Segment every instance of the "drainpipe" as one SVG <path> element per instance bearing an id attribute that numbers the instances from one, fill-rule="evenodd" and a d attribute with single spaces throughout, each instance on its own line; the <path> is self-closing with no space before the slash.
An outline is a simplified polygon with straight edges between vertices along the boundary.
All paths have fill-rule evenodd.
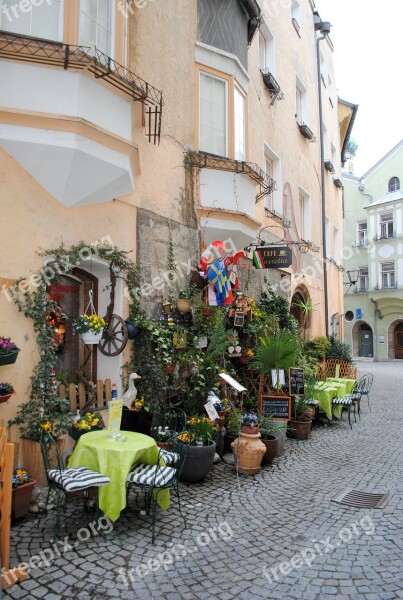
<path id="1" fill-rule="evenodd" d="M 371 298 L 371 302 L 373 302 L 374 306 L 374 318 L 373 339 L 373 360 L 374 362 L 378 362 L 377 353 L 378 343 L 377 324 L 378 310 L 377 306 L 377 302 L 372 299 Z"/>
<path id="2" fill-rule="evenodd" d="M 327 22 L 320 22 L 315 28 L 320 29 L 322 36 L 318 38 L 316 42 L 317 54 L 318 95 L 319 109 L 320 150 L 321 172 L 321 195 L 322 217 L 322 246 L 323 268 L 324 296 L 325 324 L 325 335 L 329 338 L 329 320 L 328 285 L 326 246 L 326 204 L 325 181 L 324 154 L 323 131 L 323 121 L 321 80 L 320 59 L 320 42 L 326 39 L 330 31 L 331 24 Z"/>

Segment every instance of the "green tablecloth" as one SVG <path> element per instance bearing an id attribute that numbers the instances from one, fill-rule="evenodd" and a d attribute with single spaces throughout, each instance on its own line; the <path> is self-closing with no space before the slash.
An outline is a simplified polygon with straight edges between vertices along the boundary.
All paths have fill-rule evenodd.
<path id="1" fill-rule="evenodd" d="M 332 386 L 330 383 L 322 382 L 318 382 L 315 386 L 313 394 L 313 398 L 319 402 L 319 406 L 326 414 L 329 419 L 332 419 L 332 414 L 334 408 L 332 404 L 332 399 L 337 397 L 337 388 Z"/>
<path id="2" fill-rule="evenodd" d="M 128 438 L 126 442 L 118 442 L 111 438 L 106 430 L 90 432 L 81 436 L 68 463 L 68 467 L 85 466 L 111 478 L 111 484 L 99 487 L 99 508 L 113 521 L 117 520 L 126 505 L 126 480 L 128 472 L 134 463 L 156 464 L 158 459 L 158 448 L 153 438 L 139 433 L 125 431 L 122 435 Z M 158 493 L 157 502 L 164 511 L 169 507 L 170 501 L 169 490 L 162 490 Z"/>
<path id="3" fill-rule="evenodd" d="M 351 393 L 356 382 L 356 380 L 355 379 L 341 378 L 328 378 L 327 377 L 326 382 L 333 383 L 341 383 L 345 384 L 345 394 L 349 394 Z"/>

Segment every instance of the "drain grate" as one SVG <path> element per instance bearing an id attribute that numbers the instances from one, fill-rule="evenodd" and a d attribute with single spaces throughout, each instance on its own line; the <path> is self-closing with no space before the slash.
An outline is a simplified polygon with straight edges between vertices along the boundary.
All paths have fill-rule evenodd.
<path id="1" fill-rule="evenodd" d="M 381 508 L 385 505 L 389 498 L 389 494 L 373 493 L 356 490 L 350 488 L 346 488 L 334 497 L 332 501 L 348 507 L 363 508 Z"/>

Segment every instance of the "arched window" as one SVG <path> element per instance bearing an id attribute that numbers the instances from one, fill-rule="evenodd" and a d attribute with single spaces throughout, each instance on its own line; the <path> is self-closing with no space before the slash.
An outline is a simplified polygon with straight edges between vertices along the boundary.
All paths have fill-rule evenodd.
<path id="1" fill-rule="evenodd" d="M 393 177 L 389 180 L 388 187 L 388 191 L 391 192 L 395 191 L 400 189 L 400 181 L 398 177 Z"/>

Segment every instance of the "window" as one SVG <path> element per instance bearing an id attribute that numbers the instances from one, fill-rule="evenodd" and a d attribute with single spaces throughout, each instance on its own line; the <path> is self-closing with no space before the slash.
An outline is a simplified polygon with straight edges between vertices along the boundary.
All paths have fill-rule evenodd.
<path id="1" fill-rule="evenodd" d="M 391 192 L 396 191 L 400 189 L 400 181 L 398 177 L 393 177 L 389 180 L 388 187 L 388 191 Z"/>
<path id="2" fill-rule="evenodd" d="M 325 160 L 329 160 L 329 145 L 328 134 L 327 129 L 324 123 L 322 121 L 323 141 L 323 148 Z"/>
<path id="3" fill-rule="evenodd" d="M 381 263 L 381 288 L 395 288 L 395 277 L 394 262 L 388 263 Z"/>
<path id="4" fill-rule="evenodd" d="M 96 48 L 105 54 L 111 57 L 112 43 L 112 4 L 111 0 L 81 0 L 80 7 L 80 45 L 91 47 L 93 54 Z"/>
<path id="5" fill-rule="evenodd" d="M 300 224 L 300 238 L 306 241 L 311 241 L 312 237 L 312 220 L 311 199 L 310 195 L 304 190 L 300 186 L 299 190 Z"/>
<path id="6" fill-rule="evenodd" d="M 236 86 L 235 88 L 234 93 L 234 131 L 235 153 L 235 159 L 241 161 L 245 160 L 245 99 L 243 95 Z"/>
<path id="7" fill-rule="evenodd" d="M 380 216 L 380 231 L 379 236 L 381 239 L 384 238 L 388 238 L 393 237 L 393 213 L 385 213 L 381 215 Z"/>
<path id="8" fill-rule="evenodd" d="M 333 233 L 333 260 L 337 263 L 335 264 L 339 264 L 339 230 L 335 227 L 334 226 Z"/>
<path id="9" fill-rule="evenodd" d="M 266 154 L 265 157 L 265 173 L 274 180 L 274 176 L 273 171 L 274 171 L 272 159 Z M 267 198 L 266 203 L 266 208 L 270 210 L 274 210 L 273 201 L 273 191 L 265 198 Z"/>
<path id="10" fill-rule="evenodd" d="M 321 51 L 320 52 L 320 70 L 322 82 L 325 87 L 326 87 L 326 67 L 325 60 Z"/>
<path id="11" fill-rule="evenodd" d="M 274 38 L 265 21 L 263 20 L 260 26 L 259 31 L 259 70 L 269 70 L 274 76 L 275 72 L 275 49 Z"/>
<path id="12" fill-rule="evenodd" d="M 299 77 L 297 75 L 296 80 L 296 119 L 299 125 L 307 122 L 307 94 L 306 89 Z"/>
<path id="13" fill-rule="evenodd" d="M 357 222 L 357 234 L 356 245 L 359 246 L 365 246 L 367 243 L 367 221 Z"/>
<path id="14" fill-rule="evenodd" d="M 332 142 L 331 145 L 331 161 L 334 168 L 335 172 L 337 172 L 338 163 L 337 158 L 337 152 L 335 147 Z"/>
<path id="15" fill-rule="evenodd" d="M 292 3 L 292 22 L 294 27 L 299 35 L 300 35 L 301 29 L 301 21 L 300 6 L 298 1 L 297 0 L 293 0 Z"/>
<path id="16" fill-rule="evenodd" d="M 357 288 L 357 292 L 364 292 L 368 291 L 368 268 L 366 267 L 360 267 L 358 273 Z"/>
<path id="17" fill-rule="evenodd" d="M 226 80 L 204 73 L 200 73 L 200 150 L 227 157 L 228 153 L 227 122 L 228 118 L 227 113 L 227 84 Z"/>
<path id="18" fill-rule="evenodd" d="M 266 144 L 264 144 L 264 157 L 265 171 L 277 184 L 276 189 L 271 192 L 267 197 L 266 202 L 266 208 L 273 211 L 274 210 L 281 215 L 282 211 L 282 187 L 281 162 L 280 157 Z"/>
<path id="19" fill-rule="evenodd" d="M 328 217 L 325 217 L 325 242 L 326 246 L 325 247 L 326 253 L 326 257 L 330 257 L 330 222 Z"/>
<path id="20" fill-rule="evenodd" d="M 259 66 L 260 70 L 264 70 L 264 69 L 268 68 L 267 61 L 267 45 L 265 37 L 264 37 L 260 31 L 259 32 Z"/>
<path id="21" fill-rule="evenodd" d="M 38 2 L 16 2 L 16 0 L 0 0 L 0 29 L 4 31 L 10 32 L 30 37 L 34 37 L 54 41 L 62 41 L 63 35 L 63 0 L 58 0 Z"/>
<path id="22" fill-rule="evenodd" d="M 334 95 L 333 84 L 332 80 L 330 76 L 328 76 L 328 86 L 329 100 L 332 107 L 333 107 L 333 99 Z"/>

